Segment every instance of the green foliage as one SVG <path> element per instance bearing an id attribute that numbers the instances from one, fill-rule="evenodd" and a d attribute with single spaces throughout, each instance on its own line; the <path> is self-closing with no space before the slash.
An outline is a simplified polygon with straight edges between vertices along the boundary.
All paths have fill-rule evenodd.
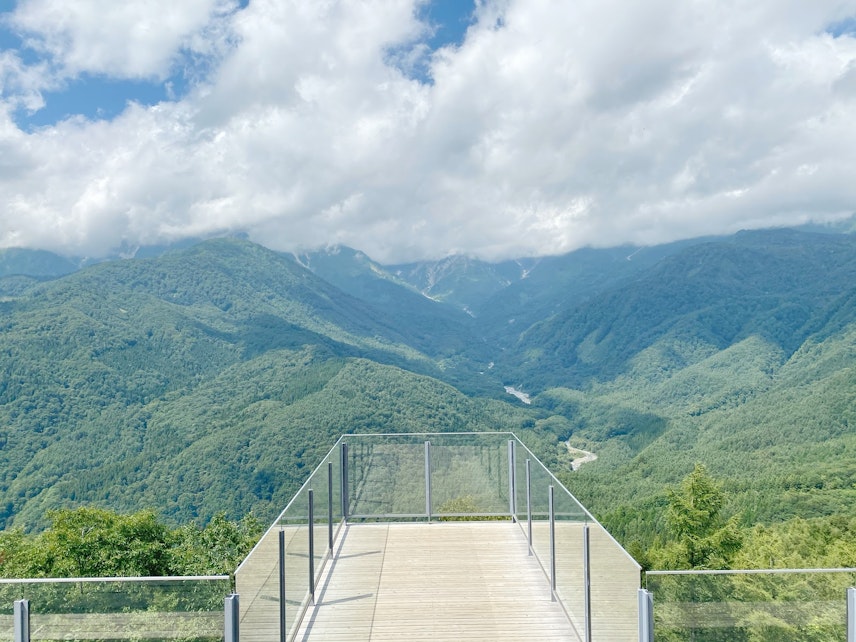
<path id="1" fill-rule="evenodd" d="M 856 517 L 839 515 L 831 517 L 807 519 L 797 518 L 769 526 L 758 524 L 744 530 L 744 547 L 735 557 L 733 563 L 736 568 L 856 568 Z"/>
<path id="2" fill-rule="evenodd" d="M 667 522 L 672 532 L 680 538 L 707 536 L 716 527 L 724 497 L 722 492 L 702 464 L 696 464 L 695 468 L 682 482 L 678 490 L 668 489 L 669 508 L 667 515 Z"/>
<path id="3" fill-rule="evenodd" d="M 94 507 L 49 511 L 50 526 L 44 531 L 29 536 L 17 529 L 0 532 L 0 576 L 16 578 L 51 577 L 121 577 L 231 574 L 254 545 L 262 531 L 259 521 L 250 515 L 238 522 L 229 521 L 220 513 L 202 528 L 189 523 L 173 531 L 150 510 L 122 514 Z"/>
<path id="4" fill-rule="evenodd" d="M 672 540 L 662 551 L 650 551 L 647 558 L 660 568 L 728 568 L 731 560 L 742 546 L 742 538 L 735 518 L 724 520 L 721 514 L 725 498 L 724 494 L 702 464 L 696 464 L 695 468 L 681 483 L 679 488 L 666 490 L 669 503 L 666 519 L 669 535 Z"/>
<path id="5" fill-rule="evenodd" d="M 783 574 L 761 573 L 749 574 L 648 576 L 648 588 L 654 593 L 658 611 L 657 639 L 675 642 L 693 640 L 704 642 L 790 642 L 839 640 L 845 637 L 844 592 L 855 576 L 847 573 L 793 573 Z"/>
<path id="6" fill-rule="evenodd" d="M 475 497 L 471 495 L 464 495 L 449 500 L 440 505 L 437 510 L 438 513 L 474 513 L 485 512 L 478 503 Z M 446 520 L 465 519 L 463 518 L 447 517 Z"/>
<path id="7" fill-rule="evenodd" d="M 169 532 L 152 511 L 144 511 L 128 515 L 119 515 L 100 508 L 83 507 L 78 509 L 64 509 L 47 513 L 52 526 L 39 538 L 39 552 L 42 557 L 36 564 L 38 575 L 62 577 L 134 576 L 169 575 L 170 559 L 167 551 Z"/>
<path id="8" fill-rule="evenodd" d="M 224 513 L 217 513 L 205 527 L 200 528 L 193 524 L 187 524 L 173 531 L 172 562 L 172 573 L 179 575 L 214 575 L 234 572 L 258 540 L 263 531 L 262 523 L 250 513 L 237 522 L 226 519 Z"/>

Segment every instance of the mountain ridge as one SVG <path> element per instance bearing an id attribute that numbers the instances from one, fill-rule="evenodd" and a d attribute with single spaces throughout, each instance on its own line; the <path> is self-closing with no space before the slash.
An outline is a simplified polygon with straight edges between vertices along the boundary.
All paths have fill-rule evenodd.
<path id="1" fill-rule="evenodd" d="M 251 508 L 263 517 L 276 512 L 331 441 L 345 431 L 513 429 L 547 461 L 563 462 L 564 440 L 599 456 L 572 474 L 557 470 L 573 492 L 623 537 L 643 537 L 626 516 L 662 503 L 664 488 L 688 473 L 699 459 L 727 472 L 734 505 L 748 520 L 775 521 L 777 512 L 809 518 L 851 511 L 855 492 L 842 460 L 854 449 L 852 396 L 856 333 L 856 237 L 771 229 L 648 248 L 589 249 L 490 269 L 472 259 L 447 261 L 433 282 L 439 302 L 419 290 L 426 271 L 377 264 L 360 251 L 342 247 L 296 255 L 275 252 L 240 238 L 215 239 L 151 256 L 99 263 L 52 278 L 14 276 L 0 303 L 0 517 L 7 526 L 38 527 L 48 508 L 91 502 L 127 510 L 149 501 L 172 520 L 207 520 L 221 508 L 236 518 Z M 506 384 L 530 394 L 531 407 L 503 391 Z M 782 474 L 771 462 L 784 466 L 798 477 Z M 657 533 L 656 516 L 646 532 Z"/>

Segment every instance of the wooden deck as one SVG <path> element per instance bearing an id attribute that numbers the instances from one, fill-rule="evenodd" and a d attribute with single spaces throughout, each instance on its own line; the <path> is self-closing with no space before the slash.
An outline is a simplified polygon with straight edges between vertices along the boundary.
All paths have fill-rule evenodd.
<path id="1" fill-rule="evenodd" d="M 315 606 L 308 609 L 296 639 L 306 642 L 327 641 L 433 640 L 579 640 L 561 607 L 550 599 L 549 584 L 534 557 L 530 557 L 520 527 L 510 522 L 442 522 L 427 524 L 368 524 L 347 526 L 340 539 L 336 555 L 319 583 Z"/>
<path id="2" fill-rule="evenodd" d="M 306 642 L 356 640 L 580 640 L 584 628 L 583 525 L 576 522 L 556 522 L 557 592 L 571 616 L 569 620 L 559 603 L 550 601 L 549 581 L 535 556 L 530 556 L 521 525 L 502 522 L 458 522 L 359 524 L 344 525 L 336 538 L 335 553 L 316 585 L 316 605 L 309 605 L 294 639 Z M 637 612 L 638 566 L 598 527 L 591 529 L 591 612 L 592 638 L 597 642 L 631 642 L 637 640 Z M 237 590 L 241 597 L 241 642 L 279 642 L 279 611 L 276 531 L 270 531 L 237 574 Z M 287 624 L 289 631 L 303 609 L 301 603 L 308 583 L 306 527 L 286 528 L 287 552 L 286 562 Z M 549 525 L 543 521 L 533 523 L 534 548 L 549 565 Z"/>

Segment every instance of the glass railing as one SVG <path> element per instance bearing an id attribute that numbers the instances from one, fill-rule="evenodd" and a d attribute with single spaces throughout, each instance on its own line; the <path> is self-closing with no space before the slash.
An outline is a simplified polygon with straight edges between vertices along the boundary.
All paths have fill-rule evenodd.
<path id="1" fill-rule="evenodd" d="M 532 550 L 555 589 L 555 595 L 582 639 L 605 640 L 634 639 L 638 632 L 637 592 L 640 584 L 640 567 L 525 445 L 515 438 L 515 476 L 517 503 L 516 508 L 517 520 L 527 535 L 530 528 L 527 516 L 531 512 Z M 529 487 L 525 486 L 527 466 L 529 470 Z M 552 491 L 552 521 L 550 510 Z"/>
<path id="2" fill-rule="evenodd" d="M 348 516 L 349 520 L 373 518 L 416 518 L 426 515 L 425 482 L 425 451 L 424 440 L 414 436 L 358 435 L 349 435 L 342 440 L 346 448 L 348 469 L 347 498 Z"/>
<path id="3" fill-rule="evenodd" d="M 315 470 L 235 573 L 236 591 L 240 596 L 240 628 L 262 637 L 279 640 L 281 628 L 288 633 L 288 639 L 293 639 L 305 611 L 314 598 L 314 589 L 332 552 L 331 545 L 343 522 L 342 503 L 342 470 L 341 449 L 338 442 Z"/>
<path id="4" fill-rule="evenodd" d="M 591 586 L 590 597 L 593 640 L 635 640 L 638 633 L 638 589 L 640 585 L 640 567 L 632 557 L 624 551 L 604 528 L 599 525 L 590 527 Z"/>
<path id="5" fill-rule="evenodd" d="M 699 571 L 650 571 L 646 573 L 646 588 L 653 594 L 654 610 L 654 636 L 657 641 L 734 642 L 816 642 L 847 639 L 846 622 L 846 588 L 856 585 L 856 569 L 800 569 L 792 570 Z"/>
<path id="6" fill-rule="evenodd" d="M 510 518 L 508 440 L 510 435 L 506 433 L 450 433 L 446 434 L 411 434 L 347 435 L 340 440 L 346 445 L 348 456 L 348 473 L 347 496 L 349 521 L 442 519 L 467 518 Z"/>
<path id="7" fill-rule="evenodd" d="M 204 576 L 198 577 L 35 579 L 23 580 L 0 580 L 0 641 L 13 641 L 13 605 L 16 600 L 29 600 L 31 641 L 36 642 L 44 640 L 74 640 L 81 642 L 92 640 L 133 640 L 137 642 L 156 642 L 179 639 L 189 642 L 211 642 L 224 640 L 224 598 L 232 592 L 229 576 Z"/>

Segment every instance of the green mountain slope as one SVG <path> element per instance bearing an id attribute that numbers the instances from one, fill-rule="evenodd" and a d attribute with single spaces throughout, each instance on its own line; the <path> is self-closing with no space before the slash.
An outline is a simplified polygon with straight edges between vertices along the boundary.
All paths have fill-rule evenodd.
<path id="1" fill-rule="evenodd" d="M 343 246 L 293 257 L 296 261 L 342 291 L 371 305 L 398 328 L 406 329 L 408 343 L 421 351 L 438 358 L 452 357 L 466 352 L 469 361 L 485 361 L 487 354 L 481 342 L 476 341 L 475 326 L 471 317 L 455 306 L 446 305 L 418 292 L 416 288 L 373 261 L 363 253 Z"/>
<path id="2" fill-rule="evenodd" d="M 536 388 L 560 383 L 578 388 L 590 380 L 606 381 L 624 373 L 636 357 L 663 340 L 679 346 L 674 352 L 679 360 L 707 356 L 708 352 L 722 350 L 755 334 L 781 347 L 789 355 L 812 333 L 818 330 L 825 310 L 850 283 L 856 282 L 856 239 L 849 236 L 810 234 L 785 231 L 740 234 L 729 240 L 693 246 L 660 262 L 637 277 L 577 307 L 558 314 L 530 327 L 503 364 L 517 369 L 517 378 Z M 686 345 L 698 353 L 698 357 L 687 354 Z"/>
<path id="3" fill-rule="evenodd" d="M 561 468 L 555 445 L 558 438 L 599 455 L 574 473 L 559 470 L 573 491 L 624 540 L 651 544 L 662 533 L 666 491 L 702 462 L 724 483 L 730 511 L 738 513 L 744 525 L 855 514 L 856 316 L 856 236 L 770 229 L 647 249 L 582 250 L 565 256 L 493 265 L 459 258 L 433 264 L 385 267 L 349 248 L 290 257 L 241 240 L 214 240 L 151 258 L 106 262 L 46 282 L 22 275 L 0 300 L 0 518 L 5 525 L 39 526 L 47 508 L 93 502 L 125 511 L 153 505 L 172 521 L 207 518 L 223 509 L 234 518 L 253 508 L 264 520 L 277 512 L 336 437 L 346 431 L 514 429 Z M 502 392 L 502 381 L 534 394 L 531 407 Z"/>
<path id="4" fill-rule="evenodd" d="M 703 243 L 703 238 L 651 247 L 583 248 L 561 256 L 552 256 L 528 260 L 519 278 L 510 282 L 508 286 L 496 292 L 474 309 L 482 333 L 505 348 L 513 346 L 532 325 L 558 314 L 571 310 L 602 294 L 609 292 L 628 280 L 636 278 L 661 260 L 689 246 Z"/>
<path id="5" fill-rule="evenodd" d="M 409 344 L 418 344 L 410 327 L 396 327 L 390 315 L 344 293 L 283 256 L 242 240 L 215 240 L 154 259 L 102 263 L 36 287 L 0 304 L 0 517 L 8 523 L 36 525 L 46 509 L 69 503 L 95 501 L 129 510 L 149 501 L 178 520 L 199 516 L 205 518 L 225 508 L 236 517 L 253 508 L 266 512 L 294 490 L 305 465 L 311 466 L 335 434 L 358 428 L 392 430 L 389 421 L 412 412 L 416 419 L 401 423 L 438 430 L 479 424 L 468 406 L 455 420 L 437 413 L 457 391 L 433 380 L 406 373 L 396 365 L 412 371 L 442 375 L 445 367 Z M 375 401 L 371 410 L 362 407 L 355 391 L 343 410 L 316 395 L 341 368 L 350 371 L 356 363 L 370 364 L 359 383 Z M 261 456 L 277 459 L 270 471 L 251 462 Z M 402 391 L 397 395 L 368 393 L 378 387 Z M 418 400 L 432 411 L 422 417 Z"/>
<path id="6" fill-rule="evenodd" d="M 93 502 L 128 511 L 140 506 L 154 506 L 171 520 L 206 519 L 222 511 L 235 516 L 252 511 L 267 522 L 280 510 L 340 434 L 358 431 L 425 431 L 519 429 L 525 419 L 522 409 L 494 409 L 495 402 L 478 402 L 435 380 L 362 359 L 335 357 L 313 346 L 299 351 L 275 350 L 236 364 L 192 388 L 176 391 L 150 402 L 112 411 L 109 422 L 92 421 L 64 427 L 63 435 L 19 461 L 18 473 L 4 484 L 14 525 L 39 525 L 47 509 L 68 503 Z M 11 433 L 5 451 L 14 445 Z"/>
<path id="7" fill-rule="evenodd" d="M 599 453 L 598 465 L 587 465 L 567 480 L 577 494 L 602 516 L 619 537 L 649 539 L 661 529 L 665 503 L 664 488 L 677 482 L 701 461 L 723 482 L 730 497 L 729 510 L 740 515 L 743 524 L 780 522 L 795 517 L 852 515 L 856 499 L 856 423 L 854 352 L 856 324 L 819 344 L 809 341 L 785 362 L 778 347 L 755 337 L 683 370 L 653 386 L 626 379 L 595 387 L 586 393 L 558 388 L 542 394 L 536 401 L 574 418 L 570 430 L 571 442 Z"/>
<path id="8" fill-rule="evenodd" d="M 47 251 L 16 248 L 0 249 L 0 277 L 15 275 L 23 275 L 42 278 L 53 278 L 69 274 L 77 270 L 80 265 L 72 259 L 68 259 Z"/>
<path id="9" fill-rule="evenodd" d="M 758 522 L 770 524 L 793 518 L 852 516 L 856 498 L 856 423 L 856 291 L 853 287 L 853 245 L 850 237 L 822 238 L 781 233 L 759 247 L 758 238 L 736 238 L 726 247 L 705 248 L 705 259 L 698 264 L 713 273 L 704 278 L 705 298 L 686 290 L 686 278 L 668 281 L 680 295 L 668 315 L 659 307 L 645 308 L 641 292 L 634 301 L 642 314 L 663 314 L 636 334 L 616 318 L 629 309 L 619 306 L 597 318 L 590 310 L 589 323 L 610 329 L 603 337 L 623 336 L 602 352 L 590 352 L 609 366 L 599 371 L 580 358 L 562 372 L 575 372 L 580 386 L 551 388 L 535 398 L 535 404 L 569 418 L 564 433 L 574 445 L 597 452 L 599 459 L 566 479 L 574 491 L 626 542 L 635 538 L 650 544 L 656 534 L 662 535 L 666 501 L 664 489 L 679 482 L 700 461 L 722 480 L 730 497 L 729 508 L 747 526 Z M 658 268 L 668 274 L 687 275 L 669 260 Z M 663 281 L 642 280 L 651 292 Z M 711 263 L 709 252 L 716 252 L 720 259 Z M 625 349 L 624 343 L 633 340 L 636 349 Z M 625 300 L 635 294 L 625 289 Z"/>

